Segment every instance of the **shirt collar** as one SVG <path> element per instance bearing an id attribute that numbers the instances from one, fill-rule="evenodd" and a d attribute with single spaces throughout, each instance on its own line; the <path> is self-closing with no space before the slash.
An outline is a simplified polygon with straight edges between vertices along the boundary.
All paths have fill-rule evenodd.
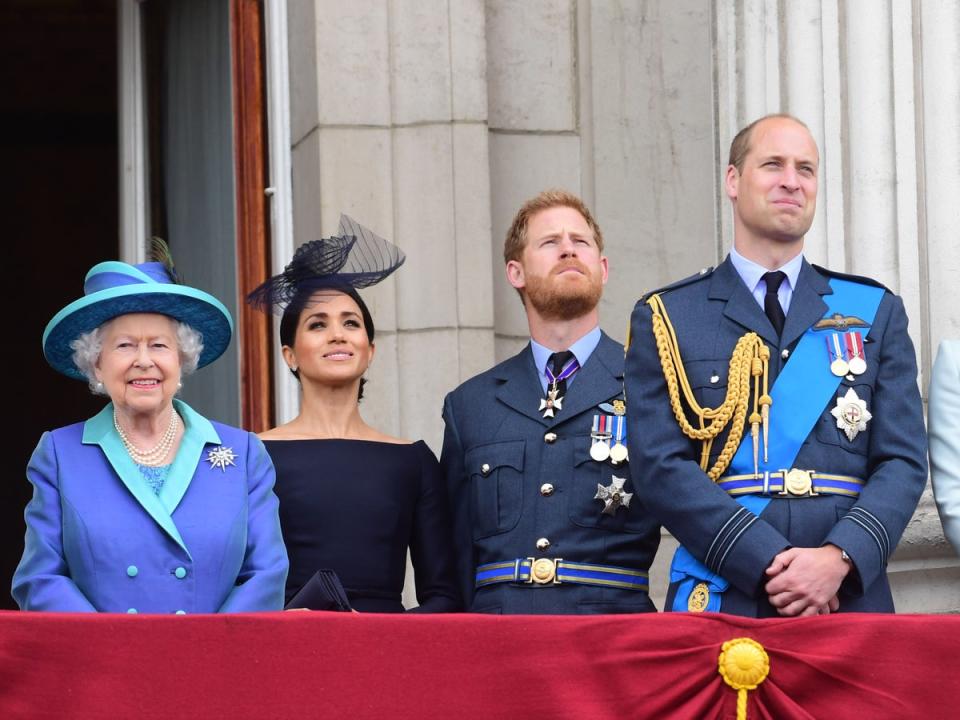
<path id="1" fill-rule="evenodd" d="M 573 353 L 582 368 L 601 340 L 601 331 L 599 326 L 595 326 L 592 330 L 573 343 L 568 349 Z M 536 368 L 542 378 L 545 374 L 545 369 L 550 356 L 554 351 L 547 348 L 531 338 L 531 348 Z"/>
<path id="2" fill-rule="evenodd" d="M 751 293 L 755 292 L 765 273 L 769 272 L 769 270 L 738 253 L 735 246 L 731 246 L 729 255 L 731 262 L 738 274 L 744 282 Z M 776 269 L 785 273 L 790 292 L 795 289 L 797 281 L 803 262 L 803 253 L 798 253 L 795 257 L 782 266 Z"/>

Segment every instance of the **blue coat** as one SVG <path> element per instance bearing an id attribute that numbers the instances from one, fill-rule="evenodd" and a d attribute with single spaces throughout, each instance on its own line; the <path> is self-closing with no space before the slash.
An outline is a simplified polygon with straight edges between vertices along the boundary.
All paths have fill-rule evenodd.
<path id="1" fill-rule="evenodd" d="M 174 401 L 186 427 L 175 459 L 159 497 L 148 487 L 113 427 L 111 404 L 90 420 L 43 434 L 26 472 L 35 492 L 25 511 L 27 529 L 23 556 L 13 578 L 13 596 L 23 610 L 176 613 L 244 612 L 282 609 L 287 562 L 278 519 L 278 502 L 273 492 L 274 468 L 261 442 L 251 433 L 206 420 L 182 402 Z M 207 461 L 208 451 L 218 447 L 231 448 L 235 459 L 222 470 Z"/>
<path id="2" fill-rule="evenodd" d="M 594 499 L 598 484 L 609 486 L 614 475 L 626 479 L 625 491 L 633 492 L 629 463 L 614 467 L 610 462 L 598 463 L 589 456 L 593 415 L 606 412 L 597 406 L 622 397 L 623 347 L 605 335 L 573 380 L 555 419 L 544 418 L 538 407 L 543 394 L 530 347 L 488 371 L 469 380 L 446 397 L 443 412 L 446 426 L 441 460 L 452 508 L 459 576 L 466 607 L 471 611 L 501 613 L 598 613 L 655 611 L 646 591 L 570 584 L 536 586 L 516 583 L 501 583 L 475 588 L 475 572 L 478 565 L 530 557 L 555 558 L 648 571 L 659 542 L 659 528 L 636 495 L 628 508 L 621 508 L 613 515 L 601 515 L 603 503 Z M 540 537 L 552 543 L 545 552 L 536 547 Z M 551 495 L 541 493 L 544 482 L 554 485 Z"/>
<path id="3" fill-rule="evenodd" d="M 836 405 L 835 398 L 828 402 L 796 457 L 793 467 L 859 478 L 867 482 L 858 498 L 835 495 L 772 499 L 757 519 L 711 481 L 699 467 L 700 443 L 684 436 L 672 412 L 651 326 L 651 309 L 641 300 L 634 309 L 626 368 L 626 395 L 632 408 L 629 449 L 640 487 L 652 511 L 693 556 L 732 584 L 723 599 L 722 610 L 738 614 L 765 616 L 776 614 L 764 594 L 764 571 L 777 554 L 790 546 L 817 547 L 831 542 L 847 552 L 855 565 L 840 589 L 841 611 L 893 611 L 893 605 L 885 570 L 887 562 L 914 510 L 927 479 L 926 442 L 914 349 L 907 332 L 907 319 L 900 297 L 885 291 L 871 327 L 863 330 L 868 371 L 852 380 L 841 378 L 837 398 L 852 387 L 874 417 L 852 442 L 839 428 L 830 412 Z M 729 359 L 738 338 L 755 330 L 771 349 L 771 386 L 802 334 L 827 313 L 823 296 L 831 293 L 828 271 L 803 263 L 786 319 L 781 340 L 728 259 L 713 272 L 689 279 L 664 290 L 661 296 L 674 327 L 690 384 L 701 406 L 718 407 L 725 397 Z M 722 446 L 726 432 L 712 444 L 711 466 Z M 771 423 L 790 409 L 774 407 Z M 863 278 L 845 277 L 855 282 L 876 284 Z M 824 364 L 829 360 L 824 342 Z"/>

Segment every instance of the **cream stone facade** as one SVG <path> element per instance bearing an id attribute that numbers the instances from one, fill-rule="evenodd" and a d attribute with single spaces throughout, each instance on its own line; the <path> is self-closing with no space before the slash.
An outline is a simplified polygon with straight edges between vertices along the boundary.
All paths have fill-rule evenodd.
<path id="1" fill-rule="evenodd" d="M 878 279 L 905 298 L 924 388 L 940 339 L 960 336 L 960 245 L 955 240 L 960 214 L 960 5 L 952 0 L 619 0 L 288 0 L 287 9 L 293 233 L 297 243 L 333 233 L 342 210 L 403 247 L 408 262 L 394 277 L 365 293 L 377 323 L 377 353 L 363 409 L 368 420 L 389 433 L 424 439 L 439 453 L 442 435 L 441 402 L 448 389 L 520 349 L 528 339 L 523 309 L 503 277 L 502 238 L 517 207 L 544 187 L 563 187 L 584 196 L 604 230 L 612 272 L 600 309 L 604 330 L 622 342 L 631 309 L 640 294 L 721 261 L 731 241 L 730 214 L 720 181 L 730 140 L 739 127 L 766 112 L 789 111 L 808 123 L 822 151 L 817 219 L 807 238 L 806 255 L 813 262 Z M 944 541 L 935 508 L 928 490 L 889 568 L 899 609 L 906 612 L 960 612 L 960 563 Z M 661 606 L 672 540 L 667 536 L 654 570 L 654 597 Z"/>

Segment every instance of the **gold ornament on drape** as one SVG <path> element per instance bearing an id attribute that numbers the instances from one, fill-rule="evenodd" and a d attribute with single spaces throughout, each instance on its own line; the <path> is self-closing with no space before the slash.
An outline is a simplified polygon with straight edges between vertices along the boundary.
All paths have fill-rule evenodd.
<path id="1" fill-rule="evenodd" d="M 718 663 L 718 671 L 728 685 L 737 691 L 737 720 L 747 720 L 747 691 L 756 689 L 768 676 L 770 669 L 769 657 L 760 643 L 750 638 L 738 638 L 723 643 Z"/>

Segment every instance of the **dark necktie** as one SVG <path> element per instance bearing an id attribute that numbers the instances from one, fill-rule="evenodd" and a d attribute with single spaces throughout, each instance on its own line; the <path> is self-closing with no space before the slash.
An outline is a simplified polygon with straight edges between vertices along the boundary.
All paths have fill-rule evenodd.
<path id="1" fill-rule="evenodd" d="M 778 337 L 782 334 L 785 318 L 784 312 L 778 297 L 778 291 L 783 281 L 786 277 L 785 273 L 781 271 L 768 272 L 763 275 L 763 279 L 766 284 L 766 293 L 764 299 L 764 311 L 777 333 Z"/>
<path id="2" fill-rule="evenodd" d="M 552 353 L 548 359 L 548 364 L 553 374 L 553 376 L 559 378 L 564 368 L 574 356 L 572 352 L 568 350 L 567 351 Z M 557 397 L 561 398 L 565 396 L 567 383 L 565 378 L 558 380 L 556 387 L 557 391 Z M 548 391 L 552 384 L 548 382 Z"/>

